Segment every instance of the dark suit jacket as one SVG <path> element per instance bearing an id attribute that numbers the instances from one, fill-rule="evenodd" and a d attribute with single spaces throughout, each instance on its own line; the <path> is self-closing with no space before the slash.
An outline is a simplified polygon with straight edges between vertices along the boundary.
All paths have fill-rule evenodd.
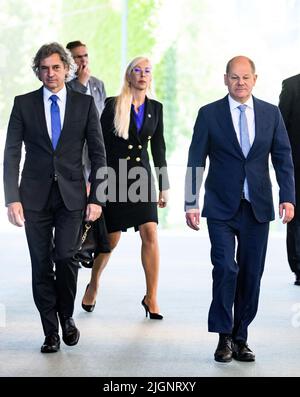
<path id="1" fill-rule="evenodd" d="M 106 93 L 103 81 L 100 80 L 93 76 L 92 75 L 89 79 L 91 94 L 93 96 L 95 103 L 99 116 L 100 117 L 104 108 L 104 105 L 106 97 Z M 86 94 L 87 92 L 87 87 L 83 85 L 79 82 L 77 78 L 75 78 L 67 83 L 68 86 L 74 90 L 81 93 Z"/>
<path id="2" fill-rule="evenodd" d="M 92 75 L 89 79 L 91 94 L 93 96 L 94 100 L 98 113 L 100 120 L 100 117 L 104 108 L 105 98 L 106 100 L 106 94 L 104 84 L 102 81 L 93 76 Z M 85 179 L 88 180 L 90 173 L 91 169 L 91 165 L 90 160 L 88 154 L 87 145 L 84 145 L 83 154 L 83 159 L 84 171 Z M 77 78 L 75 78 L 66 84 L 74 91 L 79 92 L 83 94 L 87 94 L 87 87 L 80 83 Z"/>
<path id="3" fill-rule="evenodd" d="M 295 170 L 295 175 L 297 192 L 297 196 L 300 197 L 300 74 L 287 79 L 283 81 L 282 86 L 282 90 L 280 96 L 279 106 L 286 126 L 290 141 L 292 150 L 294 164 Z"/>
<path id="4" fill-rule="evenodd" d="M 86 203 L 86 191 L 82 167 L 82 154 L 83 144 L 87 139 L 92 166 L 92 170 L 90 178 L 92 186 L 88 202 L 100 204 L 96 196 L 97 185 L 102 181 L 96 180 L 96 173 L 99 167 L 106 166 L 105 150 L 99 120 L 93 98 L 67 89 L 67 96 L 64 123 L 56 150 L 54 150 L 48 132 L 46 123 L 43 99 L 43 87 L 36 91 L 16 97 L 9 122 L 4 157 L 4 187 L 6 204 L 13 202 L 21 201 L 24 209 L 41 210 L 46 205 L 53 180 L 57 178 L 59 188 L 66 207 L 70 210 L 83 209 Z M 26 152 L 21 181 L 19 186 L 19 166 L 23 141 Z"/>
<path id="5" fill-rule="evenodd" d="M 204 206 L 202 216 L 222 220 L 227 220 L 233 217 L 239 208 L 245 176 L 247 178 L 251 203 L 254 214 L 258 222 L 266 222 L 274 219 L 274 213 L 271 182 L 269 172 L 269 157 L 270 153 L 280 190 L 280 203 L 285 202 L 295 203 L 295 194 L 292 159 L 290 146 L 286 130 L 278 107 L 257 99 L 253 97 L 255 117 L 255 139 L 246 159 L 240 147 L 233 124 L 228 100 L 228 96 L 222 99 L 201 108 L 196 121 L 192 140 L 189 151 L 188 167 L 204 167 L 208 155 L 210 163 L 205 185 L 205 191 Z M 193 208 L 193 203 L 189 206 Z"/>
<path id="6" fill-rule="evenodd" d="M 159 179 L 159 189 L 160 191 L 169 189 L 169 182 L 167 173 L 166 148 L 163 132 L 163 110 L 161 102 L 146 98 L 144 113 L 144 122 L 141 130 L 138 134 L 132 110 L 129 129 L 129 136 L 128 141 L 122 138 L 117 136 L 114 126 L 115 103 L 116 97 L 107 98 L 105 107 L 101 117 L 101 122 L 105 144 L 107 155 L 107 164 L 118 172 L 119 163 L 119 159 L 127 159 L 128 170 L 129 168 L 143 165 L 150 173 L 150 167 L 148 151 L 148 143 L 150 142 L 154 166 L 159 168 L 163 167 L 164 171 Z"/>

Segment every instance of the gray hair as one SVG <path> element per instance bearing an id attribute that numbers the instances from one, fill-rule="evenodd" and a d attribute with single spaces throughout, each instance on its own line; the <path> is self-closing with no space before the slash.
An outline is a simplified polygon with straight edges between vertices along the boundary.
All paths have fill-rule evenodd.
<path id="1" fill-rule="evenodd" d="M 64 65 L 68 67 L 69 71 L 68 75 L 75 73 L 77 67 L 76 66 L 70 52 L 67 50 L 65 50 L 63 46 L 56 42 L 53 42 L 48 44 L 44 44 L 37 52 L 33 59 L 32 66 L 32 70 L 39 79 L 39 70 L 41 61 L 46 58 L 54 54 L 58 54 L 60 58 Z"/>

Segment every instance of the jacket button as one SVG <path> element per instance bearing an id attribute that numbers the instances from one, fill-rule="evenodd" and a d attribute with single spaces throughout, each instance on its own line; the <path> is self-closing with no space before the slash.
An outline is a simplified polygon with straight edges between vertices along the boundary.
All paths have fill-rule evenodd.
<path id="1" fill-rule="evenodd" d="M 141 158 L 140 160 L 140 157 L 137 157 L 136 160 L 138 162 L 140 162 Z"/>
<path id="2" fill-rule="evenodd" d="M 151 138 L 151 136 L 148 136 L 148 140 L 152 139 Z"/>
<path id="3" fill-rule="evenodd" d="M 127 155 L 126 160 L 130 160 L 130 156 L 128 156 Z"/>
<path id="4" fill-rule="evenodd" d="M 138 149 L 142 149 L 142 145 L 138 145 Z"/>
<path id="5" fill-rule="evenodd" d="M 130 144 L 129 146 L 128 144 L 128 149 L 132 149 L 133 147 L 134 146 Z"/>

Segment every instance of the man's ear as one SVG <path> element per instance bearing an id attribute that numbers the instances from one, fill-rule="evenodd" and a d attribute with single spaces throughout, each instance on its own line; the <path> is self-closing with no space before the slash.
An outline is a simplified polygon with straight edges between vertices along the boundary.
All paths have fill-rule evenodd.
<path id="1" fill-rule="evenodd" d="M 226 74 L 224 74 L 224 83 L 227 87 L 228 85 L 228 75 Z"/>

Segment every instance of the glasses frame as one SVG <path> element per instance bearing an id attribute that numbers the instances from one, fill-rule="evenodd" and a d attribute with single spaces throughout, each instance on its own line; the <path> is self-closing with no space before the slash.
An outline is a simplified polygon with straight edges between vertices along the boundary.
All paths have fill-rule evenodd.
<path id="1" fill-rule="evenodd" d="M 136 66 L 132 68 L 132 73 L 136 75 L 142 75 L 142 73 L 146 76 L 150 76 L 152 73 L 152 67 L 147 67 L 143 69 L 138 66 Z"/>

